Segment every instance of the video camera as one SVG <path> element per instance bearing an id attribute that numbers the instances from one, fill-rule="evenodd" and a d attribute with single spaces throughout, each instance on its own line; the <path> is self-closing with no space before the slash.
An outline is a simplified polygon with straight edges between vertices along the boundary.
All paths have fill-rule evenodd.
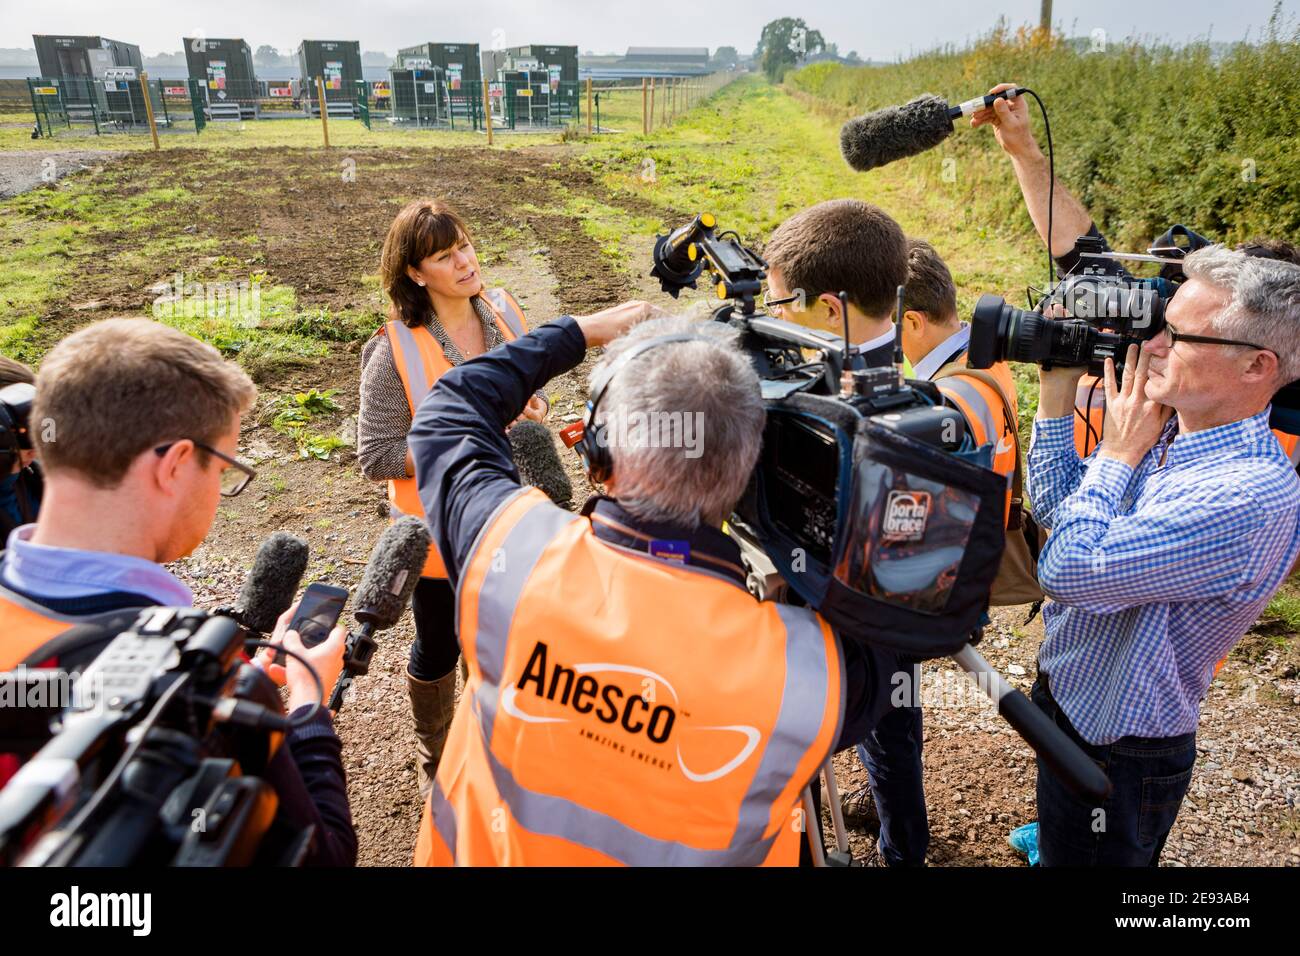
<path id="1" fill-rule="evenodd" d="M 286 732 L 315 718 L 315 707 L 295 719 L 285 714 L 278 689 L 261 670 L 240 656 L 270 645 L 261 638 L 292 603 L 307 563 L 306 542 L 279 531 L 262 544 L 235 606 L 207 610 L 159 607 L 146 609 L 114 636 L 78 676 L 70 704 L 57 690 L 71 680 L 68 672 L 41 668 L 0 675 L 0 680 L 37 685 L 38 692 L 25 697 L 39 705 L 7 708 L 0 726 L 0 753 L 35 754 L 0 791 L 0 865 L 81 866 L 171 865 L 176 866 L 299 865 L 317 838 L 312 825 L 298 828 L 282 820 L 275 783 L 286 770 L 273 765 Z M 337 713 L 356 677 L 367 673 L 376 646 L 375 635 L 395 625 L 409 605 L 432 542 L 424 521 L 405 515 L 387 527 L 377 541 L 353 597 L 354 628 L 347 633 L 341 674 L 327 705 Z M 88 627 L 80 639 L 97 646 L 118 627 Z M 322 700 L 326 691 L 311 665 L 304 659 Z"/>
<path id="2" fill-rule="evenodd" d="M 781 580 L 846 638 L 889 648 L 916 660 L 950 655 L 998 705 L 999 712 L 1082 799 L 1100 800 L 1111 790 L 1107 777 L 1040 709 L 1004 681 L 970 643 L 979 638 L 1004 545 L 1005 479 L 990 469 L 991 448 L 973 448 L 960 412 L 947 406 L 933 383 L 903 379 L 901 325 L 903 289 L 898 290 L 898 322 L 892 363 L 874 367 L 842 337 L 755 313 L 754 299 L 766 274 L 766 263 L 733 232 L 716 234 L 714 217 L 704 214 L 656 241 L 652 274 L 674 298 L 708 268 L 720 299 L 729 300 L 712 314 L 740 331 L 740 346 L 758 372 L 767 413 L 761 456 L 727 529 L 739 545 L 756 597 L 773 597 L 765 583 Z"/>
<path id="3" fill-rule="evenodd" d="M 265 775 L 290 724 L 275 686 L 259 669 L 240 658 L 249 632 L 231 617 L 189 608 L 154 607 L 141 612 L 130 628 L 118 634 L 77 680 L 71 705 L 63 709 L 56 694 L 44 696 L 45 707 L 28 708 L 27 722 L 57 722 L 57 734 L 0 790 L 0 865 L 87 866 L 164 865 L 193 866 L 296 865 L 310 847 L 314 831 L 290 828 L 277 819 L 278 797 Z M 21 676 L 32 682 L 68 676 L 55 670 L 32 670 Z"/>
<path id="4" fill-rule="evenodd" d="M 1130 345 L 1144 342 L 1164 331 L 1166 306 L 1184 279 L 1180 264 L 1186 254 L 1211 243 L 1179 223 L 1158 238 L 1146 254 L 1109 252 L 1100 236 L 1079 236 L 1080 272 L 1068 274 L 1027 311 L 1014 308 L 997 296 L 986 294 L 979 298 L 972 317 L 968 362 L 971 368 L 987 368 L 999 361 L 1031 362 L 1049 369 L 1055 366 L 1086 366 L 1092 376 L 1102 376 L 1105 359 L 1110 357 L 1121 372 Z M 1151 278 L 1132 277 L 1115 265 L 1127 261 L 1160 263 L 1161 275 Z M 1064 311 L 1064 317 L 1048 316 L 1059 309 Z"/>
<path id="5" fill-rule="evenodd" d="M 32 384 L 19 382 L 0 389 L 0 476 L 9 474 L 19 460 L 19 451 L 33 449 L 29 426 L 31 406 L 35 396 L 35 388 Z"/>
<path id="6" fill-rule="evenodd" d="M 756 313 L 755 303 L 768 265 L 733 232 L 717 233 L 714 217 L 703 213 L 684 226 L 656 239 L 653 274 L 674 298 L 708 270 L 724 303 L 712 315 L 739 330 L 740 345 L 758 373 L 767 410 L 763 452 L 730 527 L 746 552 L 754 589 L 768 561 L 791 588 L 840 630 L 918 657 L 944 656 L 963 647 L 982 622 L 1004 543 L 1005 479 L 990 470 L 991 449 L 974 449 L 960 411 L 947 406 L 935 385 L 902 377 L 901 339 L 896 340 L 893 363 L 872 368 L 844 337 Z"/>

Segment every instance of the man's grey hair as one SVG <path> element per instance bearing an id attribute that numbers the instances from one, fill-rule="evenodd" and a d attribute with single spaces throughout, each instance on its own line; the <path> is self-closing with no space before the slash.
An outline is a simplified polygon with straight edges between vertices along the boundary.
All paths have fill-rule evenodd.
<path id="1" fill-rule="evenodd" d="M 641 520 L 677 524 L 693 529 L 701 523 L 718 527 L 730 514 L 742 494 L 761 449 L 765 412 L 758 378 L 748 358 L 737 349 L 738 333 L 723 323 L 672 317 L 644 322 L 608 346 L 602 359 L 592 371 L 592 381 L 628 348 L 651 337 L 686 332 L 696 338 L 659 345 L 634 358 L 612 379 L 597 410 L 597 420 L 606 424 L 618 501 Z"/>
<path id="2" fill-rule="evenodd" d="M 1300 379 L 1300 266 L 1285 261 L 1255 257 L 1216 244 L 1188 254 L 1183 265 L 1185 276 L 1207 282 L 1229 295 L 1229 304 L 1213 321 L 1214 328 L 1224 337 L 1256 343 L 1273 351 L 1278 357 L 1278 385 Z"/>

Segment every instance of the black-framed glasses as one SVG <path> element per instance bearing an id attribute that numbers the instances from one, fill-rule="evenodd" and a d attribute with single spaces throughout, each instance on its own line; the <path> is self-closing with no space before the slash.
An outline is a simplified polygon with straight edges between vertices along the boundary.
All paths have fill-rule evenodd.
<path id="1" fill-rule="evenodd" d="M 1162 334 L 1171 348 L 1179 341 L 1200 344 L 1213 344 L 1244 347 L 1257 350 L 1273 352 L 1273 350 L 1263 346 L 1245 341 L 1209 336 L 1181 333 L 1177 331 L 1175 327 L 1166 320 Z"/>
<path id="2" fill-rule="evenodd" d="M 765 313 L 770 316 L 780 318 L 777 309 L 782 306 L 798 302 L 804 297 L 800 294 L 796 294 L 784 297 L 772 298 L 770 290 L 764 292 L 761 304 Z"/>
<path id="3" fill-rule="evenodd" d="M 222 470 L 220 494 L 225 497 L 234 497 L 240 494 L 258 474 L 251 466 L 208 445 L 191 439 L 196 448 L 200 449 L 231 466 Z M 157 447 L 153 450 L 161 457 L 178 442 L 173 441 Z"/>

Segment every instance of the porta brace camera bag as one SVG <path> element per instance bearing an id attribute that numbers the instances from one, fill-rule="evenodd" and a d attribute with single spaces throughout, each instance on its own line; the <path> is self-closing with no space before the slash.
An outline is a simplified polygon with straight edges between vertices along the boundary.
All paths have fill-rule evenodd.
<path id="1" fill-rule="evenodd" d="M 796 593 L 825 617 L 839 634 L 923 659 L 949 655 L 959 650 L 983 622 L 1004 546 L 1005 477 L 863 416 L 844 401 L 802 393 L 769 405 L 763 457 L 752 488 L 757 506 L 753 518 L 771 560 Z M 812 514 L 816 495 L 798 495 L 785 476 L 793 463 L 780 460 L 797 449 L 781 439 L 781 433 L 793 428 L 834 439 L 837 447 L 823 450 L 836 459 L 833 534 L 821 550 L 808 546 L 820 536 L 795 531 L 789 498 L 799 498 L 795 513 Z M 828 508 L 820 527 L 828 531 L 831 519 Z"/>

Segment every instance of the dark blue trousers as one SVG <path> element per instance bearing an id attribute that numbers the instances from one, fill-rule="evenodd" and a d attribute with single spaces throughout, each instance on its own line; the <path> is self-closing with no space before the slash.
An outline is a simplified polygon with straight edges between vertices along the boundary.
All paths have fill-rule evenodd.
<path id="1" fill-rule="evenodd" d="M 924 864 L 930 837 L 924 790 L 922 762 L 923 730 L 921 708 L 915 705 L 891 708 L 856 749 L 867 772 L 881 825 L 880 844 L 882 857 L 888 866 L 919 866 Z M 919 664 L 903 661 L 903 666 L 912 668 L 914 701 L 919 701 Z"/>
<path id="2" fill-rule="evenodd" d="M 1040 859 L 1043 866 L 1156 866 L 1191 780 L 1196 756 L 1195 733 L 1165 738 L 1124 737 L 1108 745 L 1092 745 L 1081 738 L 1050 693 L 1047 676 L 1040 673 L 1031 692 L 1032 700 L 1109 775 L 1114 791 L 1100 806 L 1074 796 L 1041 760 L 1037 761 L 1037 804 Z"/>

